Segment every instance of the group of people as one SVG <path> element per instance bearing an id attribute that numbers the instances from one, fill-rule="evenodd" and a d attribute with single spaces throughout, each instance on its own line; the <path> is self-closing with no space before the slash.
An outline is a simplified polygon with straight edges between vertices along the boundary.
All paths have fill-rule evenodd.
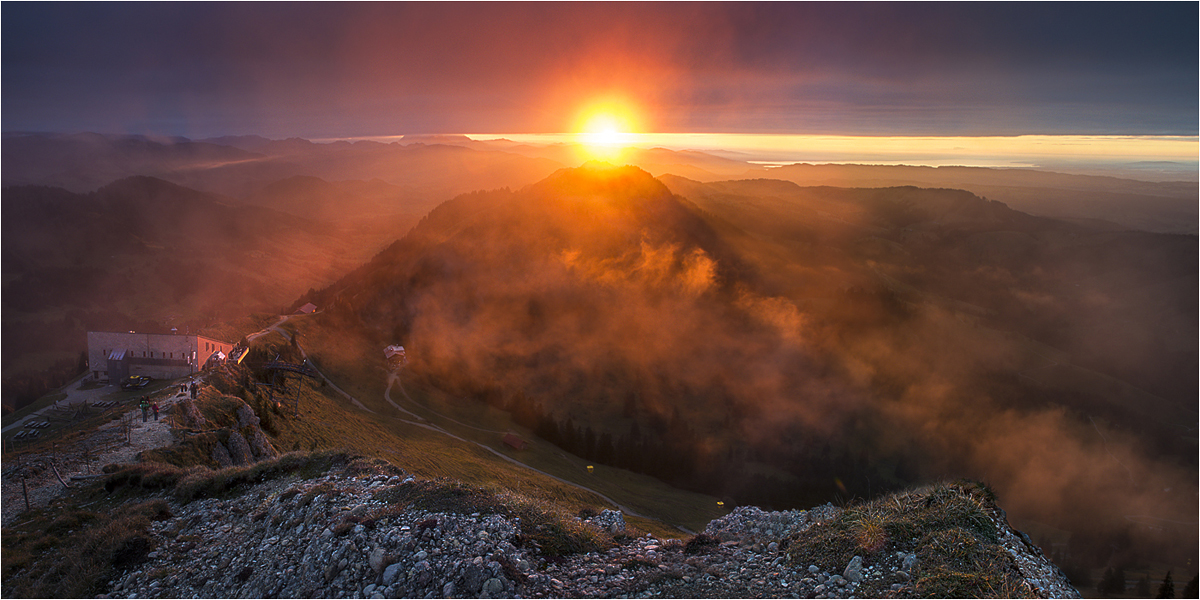
<path id="1" fill-rule="evenodd" d="M 154 421 L 158 421 L 159 413 L 159 407 L 157 401 L 153 401 L 147 396 L 142 396 L 140 404 L 144 423 L 148 421 L 148 414 L 152 409 L 154 417 Z"/>
<path id="2" fill-rule="evenodd" d="M 149 416 L 152 411 L 154 420 L 158 422 L 159 414 L 159 406 L 156 400 L 151 400 L 150 396 L 142 396 L 139 405 L 142 411 L 143 419 L 143 423 L 148 422 Z M 190 393 L 190 397 L 193 399 L 197 398 L 198 384 L 196 381 L 190 380 L 179 383 L 179 389 L 180 393 Z"/>
<path id="3" fill-rule="evenodd" d="M 190 380 L 185 382 L 181 382 L 179 388 L 180 393 L 184 393 L 186 394 L 190 392 L 190 398 L 195 399 L 197 395 L 198 386 L 196 382 Z"/>

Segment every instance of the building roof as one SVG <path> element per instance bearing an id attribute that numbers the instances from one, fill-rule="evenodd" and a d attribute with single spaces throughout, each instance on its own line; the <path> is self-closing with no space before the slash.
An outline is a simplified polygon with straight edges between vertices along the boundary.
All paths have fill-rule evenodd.
<path id="1" fill-rule="evenodd" d="M 502 439 L 504 443 L 518 450 L 523 450 L 528 446 L 528 442 L 524 440 L 512 433 L 506 433 Z"/>

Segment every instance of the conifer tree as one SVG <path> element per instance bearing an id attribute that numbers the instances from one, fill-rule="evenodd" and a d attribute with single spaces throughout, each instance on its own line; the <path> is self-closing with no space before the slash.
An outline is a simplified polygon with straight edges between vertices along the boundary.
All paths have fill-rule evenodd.
<path id="1" fill-rule="evenodd" d="M 1160 586 L 1158 593 L 1157 598 L 1162 599 L 1171 599 L 1175 598 L 1174 586 L 1171 571 L 1168 571 Z"/>
<path id="2" fill-rule="evenodd" d="M 1182 592 L 1181 597 L 1184 598 L 1200 598 L 1200 576 L 1194 576 L 1186 585 Z"/>

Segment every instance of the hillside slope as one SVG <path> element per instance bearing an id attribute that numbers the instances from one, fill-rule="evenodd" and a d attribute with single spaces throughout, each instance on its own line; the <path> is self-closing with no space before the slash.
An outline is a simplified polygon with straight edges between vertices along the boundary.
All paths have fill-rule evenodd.
<path id="1" fill-rule="evenodd" d="M 305 291 L 328 284 L 405 231 L 416 218 L 401 216 L 362 225 L 335 225 L 257 206 L 242 206 L 229 198 L 203 193 L 147 176 L 119 180 L 88 194 L 77 194 L 55 187 L 8 187 L 3 194 L 3 272 L 5 405 L 11 407 L 46 392 L 44 388 L 28 390 L 10 377 L 26 369 L 38 371 L 65 359 L 74 376 L 76 359 L 84 350 L 87 330 L 183 331 L 258 311 L 273 313 Z"/>
<path id="2" fill-rule="evenodd" d="M 412 376 L 455 397 L 503 409 L 542 438 L 596 462 L 650 474 L 679 486 L 754 504 L 782 508 L 876 493 L 942 477 L 983 477 L 1014 502 L 1012 514 L 1078 534 L 1079 553 L 1101 564 L 1118 554 L 1186 556 L 1196 542 L 1194 533 L 1128 526 L 1127 514 L 1186 520 L 1194 507 L 1194 407 L 1186 400 L 1195 380 L 1179 370 L 1195 355 L 1195 238 L 1101 231 L 1036 217 L 958 190 L 800 188 L 780 181 L 698 183 L 663 177 L 668 187 L 636 168 L 589 167 L 563 171 L 526 189 L 465 195 L 436 208 L 407 236 L 332 287 L 304 298 L 330 308 L 319 319 L 347 343 L 376 349 L 399 342 L 409 349 Z M 1118 331 L 1154 331 L 1158 353 L 1125 352 L 1143 337 L 1114 335 Z"/>
<path id="3" fill-rule="evenodd" d="M 342 597 L 610 597 L 615 594 L 675 597 L 945 597 L 1080 597 L 1065 577 L 1023 533 L 1013 530 L 987 488 L 968 482 L 938 484 L 847 507 L 771 512 L 744 505 L 710 522 L 702 533 L 683 540 L 646 534 L 617 511 L 573 508 L 518 493 L 416 476 L 391 463 L 350 452 L 292 452 L 276 458 L 240 458 L 241 466 L 183 468 L 155 461 L 192 452 L 166 447 L 140 454 L 137 462 L 106 465 L 103 478 L 79 484 L 51 509 L 28 511 L 4 531 L 4 584 L 7 597 Z M 261 434 L 255 412 L 235 398 L 205 392 L 194 406 L 184 400 L 168 408 L 178 446 L 195 446 L 194 418 L 247 427 Z M 884 531 L 906 531 L 906 536 L 889 537 Z"/>

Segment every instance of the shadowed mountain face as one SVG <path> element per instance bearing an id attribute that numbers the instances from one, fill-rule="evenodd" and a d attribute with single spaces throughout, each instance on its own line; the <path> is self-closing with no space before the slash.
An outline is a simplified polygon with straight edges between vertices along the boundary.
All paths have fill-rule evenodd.
<path id="1" fill-rule="evenodd" d="M 760 236 L 760 241 L 781 249 L 788 265 L 770 270 L 779 273 L 826 263 L 846 271 L 848 265 L 870 260 L 870 270 L 881 284 L 938 299 L 1001 330 L 1014 331 L 1070 354 L 1070 361 L 1124 380 L 1182 407 L 1193 407 L 1198 392 L 1192 372 L 1198 359 L 1195 349 L 1197 248 L 1195 236 L 1157 234 L 1068 225 L 1056 220 L 1036 218 L 958 190 L 805 188 L 773 179 L 702 183 L 665 175 L 662 181 L 706 210 Z M 828 255 L 829 247 L 843 248 L 847 254 Z M 778 277 L 777 285 L 786 286 L 796 278 Z M 797 291 L 812 298 L 813 289 Z M 765 254 L 752 248 L 748 254 Z"/>
<path id="2" fill-rule="evenodd" d="M 1168 366 L 1158 374 L 1172 382 L 1149 391 L 1126 383 L 1160 367 L 1111 355 L 1085 336 L 1095 322 L 1159 311 L 1139 323 L 1186 332 L 1161 342 L 1194 363 L 1196 258 L 1194 237 L 1102 233 L 1030 215 L 954 190 L 802 188 L 780 181 L 698 183 L 678 178 L 655 180 L 640 169 L 591 166 L 561 171 L 527 189 L 463 195 L 434 209 L 410 234 L 331 288 L 306 298 L 331 307 L 327 319 L 375 344 L 404 343 L 414 374 L 451 391 L 506 408 L 545 438 L 594 460 L 653 474 L 677 484 L 764 505 L 797 505 L 874 492 L 931 477 L 957 475 L 988 479 L 1012 504 L 1017 518 L 1037 519 L 1090 538 L 1089 547 L 1105 548 L 1110 535 L 1166 553 L 1194 551 L 1195 536 L 1130 529 L 1125 514 L 1152 514 L 1187 520 L 1194 509 L 1194 407 L 1181 400 L 1195 383 Z M 1121 294 L 1129 284 L 1156 286 L 1157 295 Z"/>
<path id="3" fill-rule="evenodd" d="M 181 330 L 260 311 L 275 312 L 309 288 L 324 286 L 371 255 L 381 245 L 403 233 L 416 218 L 396 214 L 365 227 L 336 226 L 261 207 L 239 205 L 229 198 L 203 193 L 150 177 L 132 177 L 115 182 L 89 194 L 77 194 L 58 188 L 20 186 L 3 189 L 3 270 L 5 405 L 12 406 L 23 393 L 42 394 L 10 377 L 20 370 L 45 367 L 48 361 L 66 359 L 75 375 L 75 358 L 84 348 L 87 330 L 167 331 L 174 326 Z"/>
<path id="4" fill-rule="evenodd" d="M 518 193 L 496 192 L 463 196 L 436 209 L 409 235 L 338 286 L 338 301 L 382 337 L 397 337 L 423 349 L 417 359 L 427 373 L 469 387 L 493 380 L 496 393 L 525 393 L 547 413 L 589 422 L 619 421 L 627 411 L 641 414 L 651 421 L 666 423 L 680 407 L 673 396 L 683 388 L 710 430 L 716 429 L 733 409 L 727 388 L 734 380 L 760 370 L 756 354 L 722 344 L 722 339 L 762 337 L 755 344 L 781 348 L 775 360 L 787 361 L 796 377 L 810 368 L 799 345 L 787 350 L 788 340 L 773 331 L 762 307 L 756 307 L 746 287 L 755 277 L 697 212 L 645 173 L 633 168 L 609 169 L 597 166 L 563 171 Z M 614 388 L 594 384 L 596 378 L 612 380 Z M 761 379 L 755 385 L 784 385 Z M 572 399 L 569 405 L 557 406 L 564 396 Z"/>

